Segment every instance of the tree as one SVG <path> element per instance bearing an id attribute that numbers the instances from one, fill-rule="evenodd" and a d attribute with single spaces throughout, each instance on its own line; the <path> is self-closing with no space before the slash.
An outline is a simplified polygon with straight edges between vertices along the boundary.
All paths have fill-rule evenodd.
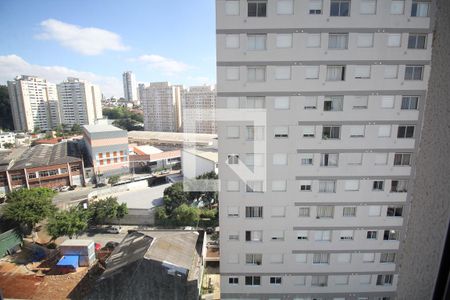
<path id="1" fill-rule="evenodd" d="M 200 216 L 200 211 L 199 209 L 195 207 L 189 206 L 187 204 L 183 204 L 179 206 L 173 211 L 173 216 L 176 221 L 178 225 L 194 225 L 198 223 Z"/>
<path id="2" fill-rule="evenodd" d="M 10 149 L 14 147 L 14 144 L 10 143 L 4 143 L 3 146 L 5 149 Z"/>
<path id="3" fill-rule="evenodd" d="M 108 197 L 105 199 L 96 201 L 92 203 L 88 207 L 88 211 L 89 223 L 97 225 L 98 224 L 104 224 L 106 221 L 114 219 L 120 219 L 124 217 L 128 212 L 126 204 L 119 204 L 116 197 Z"/>
<path id="4" fill-rule="evenodd" d="M 110 177 L 109 176 L 108 183 L 110 183 L 112 185 L 117 184 L 115 183 L 119 182 L 120 178 L 120 175 L 114 175 Z"/>
<path id="5" fill-rule="evenodd" d="M 166 211 L 169 215 L 173 212 L 172 211 L 181 205 L 187 203 L 188 201 L 188 195 L 183 189 L 183 182 L 177 182 L 164 190 L 164 193 L 163 200 Z"/>
<path id="6" fill-rule="evenodd" d="M 78 236 L 87 229 L 88 225 L 88 216 L 87 212 L 79 208 L 73 207 L 66 211 L 62 211 L 58 212 L 53 216 L 49 220 L 47 226 L 47 232 L 51 235 L 53 240 L 61 236 L 68 236 L 71 240 L 74 235 Z"/>
<path id="7" fill-rule="evenodd" d="M 71 129 L 72 133 L 77 134 L 82 134 L 83 131 L 82 130 L 81 126 L 78 124 L 73 124 L 72 128 Z"/>
<path id="8" fill-rule="evenodd" d="M 8 87 L 4 85 L 0 85 L 0 128 L 6 130 L 11 130 L 14 128 L 12 115 L 9 97 L 8 88 Z"/>
<path id="9" fill-rule="evenodd" d="M 13 221 L 23 226 L 29 231 L 33 231 L 37 223 L 52 215 L 56 211 L 56 207 L 52 204 L 52 200 L 56 192 L 47 188 L 33 188 L 31 189 L 21 189 L 13 191 L 7 194 L 7 203 L 3 211 L 4 217 Z"/>

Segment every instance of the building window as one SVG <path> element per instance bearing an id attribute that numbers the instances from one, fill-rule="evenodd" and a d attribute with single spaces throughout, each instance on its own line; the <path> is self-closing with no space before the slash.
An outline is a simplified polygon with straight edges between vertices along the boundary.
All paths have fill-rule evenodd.
<path id="1" fill-rule="evenodd" d="M 314 286 L 323 287 L 327 286 L 328 280 L 328 276 L 326 275 L 313 275 L 312 278 L 311 285 Z"/>
<path id="2" fill-rule="evenodd" d="M 284 239 L 284 231 L 280 230 L 274 230 L 276 231 L 272 231 L 270 235 L 270 239 L 276 241 L 283 241 Z"/>
<path id="3" fill-rule="evenodd" d="M 104 158 L 103 157 L 103 153 L 98 153 L 99 160 L 100 159 Z"/>
<path id="4" fill-rule="evenodd" d="M 390 205 L 387 209 L 387 216 L 390 217 L 400 217 L 402 216 L 403 208 L 402 206 L 396 207 L 390 207 Z"/>
<path id="5" fill-rule="evenodd" d="M 347 264 L 351 263 L 351 259 L 352 255 L 351 253 L 338 253 L 337 256 L 337 262 L 343 264 Z"/>
<path id="6" fill-rule="evenodd" d="M 388 274 L 384 275 L 379 275 L 377 276 L 377 280 L 376 284 L 377 286 L 392 285 L 393 281 L 393 275 L 391 274 Z"/>
<path id="7" fill-rule="evenodd" d="M 239 283 L 239 278 L 237 277 L 229 277 L 229 284 L 232 285 L 238 285 Z"/>
<path id="8" fill-rule="evenodd" d="M 250 140 L 264 140 L 265 138 L 264 130 L 264 126 L 247 126 L 247 139 Z"/>
<path id="9" fill-rule="evenodd" d="M 266 41 L 267 37 L 266 34 L 258 34 L 256 35 L 248 35 L 247 38 L 248 38 L 247 42 L 247 46 L 248 50 L 266 50 Z"/>
<path id="10" fill-rule="evenodd" d="M 352 109 L 367 109 L 368 107 L 368 96 L 355 96 L 354 99 Z"/>
<path id="11" fill-rule="evenodd" d="M 333 218 L 334 214 L 334 207 L 332 206 L 317 206 L 317 218 Z"/>
<path id="12" fill-rule="evenodd" d="M 301 230 L 297 231 L 297 240 L 308 240 L 308 231 L 304 230 Z"/>
<path id="13" fill-rule="evenodd" d="M 318 15 L 322 14 L 322 0 L 310 0 L 309 3 L 309 14 L 312 15 Z"/>
<path id="14" fill-rule="evenodd" d="M 410 32 L 408 40 L 408 49 L 426 49 L 426 41 L 427 35 L 425 34 L 411 34 Z"/>
<path id="15" fill-rule="evenodd" d="M 392 109 L 394 107 L 395 101 L 395 96 L 387 95 L 383 96 L 382 97 L 381 104 L 381 108 L 388 109 Z"/>
<path id="16" fill-rule="evenodd" d="M 353 234 L 354 234 L 353 230 L 342 230 L 340 233 L 340 240 L 353 240 Z"/>
<path id="17" fill-rule="evenodd" d="M 228 207 L 227 211 L 228 217 L 239 217 L 239 208 L 237 207 Z"/>
<path id="18" fill-rule="evenodd" d="M 344 81 L 345 79 L 345 71 L 346 67 L 341 65 L 337 66 L 327 66 L 327 75 L 326 80 L 329 81 Z"/>
<path id="19" fill-rule="evenodd" d="M 274 109 L 280 110 L 284 110 L 289 109 L 290 105 L 290 99 L 287 95 L 286 97 L 275 97 L 274 100 Z"/>
<path id="20" fill-rule="evenodd" d="M 350 0 L 331 0 L 330 3 L 330 16 L 350 16 Z"/>
<path id="21" fill-rule="evenodd" d="M 286 153 L 274 153 L 273 156 L 273 162 L 272 160 L 273 165 L 287 165 L 288 161 L 288 157 Z"/>
<path id="22" fill-rule="evenodd" d="M 308 166 L 314 165 L 313 164 L 314 154 L 310 153 L 306 153 L 301 155 L 301 165 Z"/>
<path id="23" fill-rule="evenodd" d="M 239 7 L 240 1 L 228 0 L 225 3 L 225 14 L 231 16 L 235 16 L 239 15 Z"/>
<path id="24" fill-rule="evenodd" d="M 319 73 L 320 67 L 318 66 L 308 66 L 305 68 L 306 76 L 305 74 L 305 79 L 319 79 Z"/>
<path id="25" fill-rule="evenodd" d="M 373 205 L 371 206 L 369 206 L 369 210 L 368 215 L 372 217 L 380 216 L 381 214 L 381 206 Z"/>
<path id="26" fill-rule="evenodd" d="M 302 136 L 305 138 L 311 138 L 315 137 L 315 126 L 303 126 L 302 129 Z"/>
<path id="27" fill-rule="evenodd" d="M 232 241 L 235 240 L 233 241 L 238 241 L 239 239 L 239 233 L 237 232 L 230 232 L 228 235 L 228 240 Z"/>
<path id="28" fill-rule="evenodd" d="M 344 49 L 348 49 L 348 38 L 349 34 L 347 33 L 329 33 L 328 45 L 328 49 L 339 49 L 343 50 Z"/>
<path id="29" fill-rule="evenodd" d="M 360 14 L 363 15 L 372 15 L 376 14 L 377 0 L 361 0 L 360 5 Z"/>
<path id="30" fill-rule="evenodd" d="M 269 256 L 269 260 L 271 264 L 282 264 L 283 262 L 283 254 L 272 254 Z"/>
<path id="31" fill-rule="evenodd" d="M 275 80 L 290 80 L 291 78 L 291 67 L 289 66 L 275 66 Z"/>
<path id="32" fill-rule="evenodd" d="M 231 81 L 235 81 L 239 80 L 240 76 L 239 75 L 240 71 L 239 67 L 227 67 L 226 72 L 226 80 Z"/>
<path id="33" fill-rule="evenodd" d="M 231 192 L 235 192 L 240 190 L 240 186 L 239 181 L 229 180 L 231 181 L 227 181 L 227 191 Z"/>
<path id="34" fill-rule="evenodd" d="M 399 231 L 395 230 L 385 230 L 383 236 L 383 240 L 398 240 L 399 236 Z"/>
<path id="35" fill-rule="evenodd" d="M 312 189 L 312 181 L 310 180 L 301 180 L 300 183 L 300 191 L 311 191 Z"/>
<path id="36" fill-rule="evenodd" d="M 310 217 L 310 208 L 308 207 L 299 207 L 299 217 Z"/>
<path id="37" fill-rule="evenodd" d="M 245 276 L 245 285 L 250 286 L 260 286 L 261 282 L 261 277 L 259 276 Z"/>
<path id="38" fill-rule="evenodd" d="M 391 185 L 391 192 L 407 192 L 408 185 L 408 181 L 406 180 L 392 180 Z"/>
<path id="39" fill-rule="evenodd" d="M 259 193 L 263 192 L 263 181 L 247 181 L 246 186 L 246 192 L 251 193 Z"/>
<path id="40" fill-rule="evenodd" d="M 276 37 L 276 47 L 279 48 L 291 48 L 292 46 L 292 42 L 293 38 L 292 34 L 277 34 Z"/>
<path id="41" fill-rule="evenodd" d="M 351 125 L 350 128 L 350 138 L 360 138 L 365 136 L 365 125 Z"/>
<path id="42" fill-rule="evenodd" d="M 38 177 L 37 176 L 35 172 L 31 173 L 29 173 L 28 176 L 29 179 L 33 179 Z M 0 178 L 0 180 L 4 180 L 4 178 Z"/>
<path id="43" fill-rule="evenodd" d="M 340 139 L 340 126 L 333 126 L 329 125 L 331 126 L 323 126 L 322 137 L 322 139 Z"/>
<path id="44" fill-rule="evenodd" d="M 372 239 L 376 240 L 377 238 L 377 231 L 373 230 L 369 230 L 371 231 L 367 231 L 367 239 Z"/>
<path id="45" fill-rule="evenodd" d="M 422 80 L 423 78 L 423 76 L 424 66 L 412 66 L 408 65 L 405 69 L 405 80 Z"/>
<path id="46" fill-rule="evenodd" d="M 330 167 L 328 166 L 337 167 L 338 165 L 338 158 L 339 154 L 337 153 L 322 153 L 321 156 L 321 161 L 320 165 Z"/>
<path id="47" fill-rule="evenodd" d="M 245 98 L 245 100 L 244 107 L 248 109 L 256 109 L 265 108 L 265 97 L 263 96 L 249 96 Z"/>
<path id="48" fill-rule="evenodd" d="M 371 282 L 371 276 L 370 274 L 364 275 L 358 275 L 360 284 L 370 284 Z M 357 299 L 359 300 L 369 300 L 369 298 L 360 297 L 360 298 Z"/>
<path id="49" fill-rule="evenodd" d="M 336 191 L 336 181 L 332 180 L 320 180 L 319 183 L 319 192 L 322 193 L 335 193 Z"/>
<path id="50" fill-rule="evenodd" d="M 354 69 L 354 78 L 357 79 L 370 79 L 371 75 L 371 66 L 369 65 L 356 65 Z"/>
<path id="51" fill-rule="evenodd" d="M 418 96 L 403 96 L 402 98 L 401 109 L 404 110 L 416 110 L 418 106 L 418 102 L 419 98 Z"/>
<path id="52" fill-rule="evenodd" d="M 392 0 L 391 3 L 390 10 L 390 14 L 395 15 L 400 15 L 404 13 L 404 9 L 405 1 L 403 0 Z"/>
<path id="53" fill-rule="evenodd" d="M 348 285 L 349 281 L 349 275 L 335 275 L 334 278 L 335 285 Z M 345 298 L 333 298 L 333 300 L 345 300 Z"/>
<path id="54" fill-rule="evenodd" d="M 329 264 L 329 253 L 314 253 L 313 256 L 313 264 Z"/>
<path id="55" fill-rule="evenodd" d="M 343 217 L 356 217 L 356 207 L 344 207 L 343 210 Z"/>
<path id="56" fill-rule="evenodd" d="M 386 36 L 388 37 L 387 42 L 387 46 L 390 47 L 400 47 L 401 45 L 401 33 L 390 33 Z"/>
<path id="57" fill-rule="evenodd" d="M 329 230 L 317 230 L 319 231 L 315 231 L 315 233 L 314 238 L 315 236 L 315 241 L 331 241 L 331 231 Z"/>
<path id="58" fill-rule="evenodd" d="M 375 253 L 363 253 L 363 263 L 374 263 L 375 261 Z"/>
<path id="59" fill-rule="evenodd" d="M 374 34 L 372 33 L 359 33 L 357 36 L 357 47 L 360 48 L 369 48 L 373 47 Z"/>
<path id="60" fill-rule="evenodd" d="M 226 127 L 227 131 L 227 138 L 232 139 L 238 139 L 240 136 L 240 127 L 238 126 L 228 126 Z"/>
<path id="61" fill-rule="evenodd" d="M 307 110 L 313 109 L 317 109 L 317 96 L 306 96 L 304 99 L 304 109 Z"/>
<path id="62" fill-rule="evenodd" d="M 247 78 L 249 82 L 261 82 L 265 81 L 266 75 L 265 77 L 266 72 L 266 68 L 263 66 L 258 66 L 254 67 L 248 67 L 247 70 Z"/>
<path id="63" fill-rule="evenodd" d="M 263 166 L 264 164 L 264 154 L 258 153 L 247 153 L 245 157 L 245 163 L 246 165 L 251 167 L 256 166 Z"/>
<path id="64" fill-rule="evenodd" d="M 373 190 L 376 191 L 383 191 L 384 189 L 384 181 L 378 180 L 374 181 L 373 182 Z"/>
<path id="65" fill-rule="evenodd" d="M 395 153 L 394 158 L 394 166 L 410 166 L 411 164 L 411 153 Z"/>
<path id="66" fill-rule="evenodd" d="M 262 231 L 258 230 L 254 230 L 252 231 L 245 231 L 246 241 L 258 242 L 262 242 Z"/>
<path id="67" fill-rule="evenodd" d="M 398 129 L 397 138 L 414 138 L 415 125 L 403 125 L 402 126 L 398 126 Z"/>
<path id="68" fill-rule="evenodd" d="M 344 96 L 326 96 L 324 102 L 324 106 L 323 110 L 326 111 L 341 111 L 343 110 L 343 106 Z"/>
<path id="69" fill-rule="evenodd" d="M 263 207 L 261 206 L 248 206 L 244 209 L 246 209 L 246 218 L 262 218 L 263 216 Z"/>
<path id="70" fill-rule="evenodd" d="M 279 126 L 274 128 L 274 137 L 277 138 L 288 138 L 288 134 L 289 128 L 286 126 Z"/>
<path id="71" fill-rule="evenodd" d="M 378 137 L 390 137 L 391 135 L 391 125 L 379 125 L 378 130 Z M 375 163 L 378 164 L 385 164 L 386 159 L 380 163 Z"/>
<path id="72" fill-rule="evenodd" d="M 276 180 L 272 181 L 272 191 L 275 192 L 285 192 L 287 189 L 287 181 L 285 180 Z"/>
<path id="73" fill-rule="evenodd" d="M 285 207 L 283 206 L 273 206 L 271 210 L 271 217 L 285 217 Z"/>
<path id="74" fill-rule="evenodd" d="M 384 68 L 384 79 L 397 79 L 398 77 L 398 65 L 385 65 Z"/>
<path id="75" fill-rule="evenodd" d="M 267 9 L 267 1 L 259 0 L 248 0 L 248 17 L 266 17 Z"/>
<path id="76" fill-rule="evenodd" d="M 235 154 L 231 154 L 227 156 L 229 157 L 228 158 L 227 160 L 228 164 L 239 164 L 239 155 Z"/>
<path id="77" fill-rule="evenodd" d="M 282 15 L 291 15 L 294 13 L 293 6 L 293 0 L 278 0 L 277 3 L 277 14 Z"/>
<path id="78" fill-rule="evenodd" d="M 430 8 L 430 3 L 428 2 L 413 0 L 412 6 L 411 9 L 411 16 L 414 17 L 428 17 Z"/>
<path id="79" fill-rule="evenodd" d="M 240 39 L 239 34 L 227 34 L 225 38 L 225 47 L 231 49 L 235 49 L 240 47 Z"/>
<path id="80" fill-rule="evenodd" d="M 308 48 L 320 48 L 321 44 L 321 37 L 320 33 L 311 33 L 307 35 L 307 39 L 306 46 Z"/>
<path id="81" fill-rule="evenodd" d="M 381 253 L 380 258 L 380 263 L 393 263 L 395 262 L 396 254 L 394 253 Z"/>
<path id="82" fill-rule="evenodd" d="M 253 265 L 261 265 L 262 263 L 262 254 L 246 254 L 246 264 Z"/>
<path id="83" fill-rule="evenodd" d="M 281 285 L 282 281 L 282 278 L 280 277 L 270 277 L 270 284 L 273 285 Z"/>

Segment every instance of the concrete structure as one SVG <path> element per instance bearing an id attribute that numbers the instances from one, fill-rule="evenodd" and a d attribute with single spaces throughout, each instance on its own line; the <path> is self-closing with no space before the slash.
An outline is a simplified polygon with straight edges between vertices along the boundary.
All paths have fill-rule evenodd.
<path id="1" fill-rule="evenodd" d="M 183 132 L 192 133 L 198 133 L 215 134 L 216 132 L 215 116 L 216 98 L 216 92 L 213 86 L 194 86 L 182 91 L 182 102 Z"/>
<path id="2" fill-rule="evenodd" d="M 5 144 L 10 144 L 15 145 L 15 138 L 16 134 L 12 132 L 0 132 L 0 149 L 5 149 L 4 143 Z"/>
<path id="3" fill-rule="evenodd" d="M 419 137 L 430 69 L 432 35 L 428 13 L 429 2 L 356 0 L 304 1 L 232 1 L 216 0 L 217 16 L 217 108 L 229 110 L 228 121 L 220 122 L 218 129 L 221 190 L 220 201 L 221 290 L 223 299 L 237 298 L 254 299 L 395 299 L 397 290 L 399 245 L 405 234 L 410 202 L 407 193 Z"/>
<path id="4" fill-rule="evenodd" d="M 204 148 L 200 149 L 190 148 L 183 148 L 182 153 L 182 168 L 184 177 L 188 179 L 192 179 L 197 177 L 206 173 L 213 172 L 218 173 L 218 154 L 217 149 L 210 149 Z"/>
<path id="5" fill-rule="evenodd" d="M 127 71 L 122 74 L 123 80 L 124 98 L 129 101 L 135 103 L 133 104 L 139 105 L 139 99 L 140 101 L 139 95 L 138 88 L 135 76 L 132 71 Z"/>
<path id="6" fill-rule="evenodd" d="M 99 125 L 83 125 L 83 137 L 86 150 L 96 175 L 102 174 L 107 177 L 112 175 L 128 173 L 129 171 L 128 144 L 127 132 L 111 125 L 97 124 Z"/>
<path id="7" fill-rule="evenodd" d="M 83 267 L 83 266 L 88 267 L 92 265 L 96 261 L 95 250 L 95 244 L 93 240 L 73 239 L 68 239 L 59 245 L 59 249 L 60 253 L 64 256 L 78 256 L 78 266 Z"/>
<path id="8" fill-rule="evenodd" d="M 58 99 L 56 85 L 48 82 L 45 79 L 34 76 L 21 75 L 16 77 L 14 81 L 8 81 L 8 86 L 11 109 L 13 117 L 14 127 L 16 131 L 34 131 L 35 127 L 41 130 L 51 130 L 61 123 Z"/>
<path id="9" fill-rule="evenodd" d="M 171 85 L 167 82 L 154 82 L 143 89 L 142 98 L 140 99 L 144 113 L 144 129 L 148 131 L 176 132 L 180 131 L 182 126 L 181 107 L 181 87 L 176 85 Z"/>
<path id="10" fill-rule="evenodd" d="M 130 168 L 134 169 L 139 167 L 148 166 L 150 171 L 154 171 L 158 169 L 166 168 L 168 169 L 172 168 L 175 164 L 179 164 L 181 161 L 181 151 L 177 149 L 174 150 L 164 151 L 153 146 L 147 145 L 138 146 L 136 145 L 130 145 L 130 157 L 129 155 L 130 163 Z"/>
<path id="11" fill-rule="evenodd" d="M 71 185 L 77 185 L 79 186 L 84 184 L 84 166 L 78 143 L 71 141 L 67 141 L 52 145 L 38 145 L 30 148 L 24 147 L 14 149 L 8 153 L 0 153 L 0 193 L 6 193 L 14 189 L 21 188 L 43 187 L 54 188 Z"/>
<path id="12" fill-rule="evenodd" d="M 197 252 L 199 236 L 198 232 L 186 231 L 145 231 L 129 233 L 115 249 L 106 261 L 106 269 L 96 283 L 95 287 L 85 299 L 165 299 L 170 300 L 175 299 L 198 300 L 201 279 L 203 271 L 202 254 Z"/>
<path id="13" fill-rule="evenodd" d="M 186 133 L 166 132 L 144 131 L 129 131 L 128 134 L 129 142 L 132 143 L 160 146 L 163 146 L 179 148 L 183 147 L 183 145 L 194 145 L 198 147 L 213 147 L 217 148 L 217 134 L 206 134 Z"/>
<path id="14" fill-rule="evenodd" d="M 61 123 L 71 126 L 75 124 L 84 125 L 90 125 L 95 123 L 95 120 L 103 118 L 102 112 L 101 99 L 102 95 L 99 86 L 90 83 L 79 79 L 78 78 L 68 77 L 68 79 L 57 85 L 58 95 L 60 106 Z"/>

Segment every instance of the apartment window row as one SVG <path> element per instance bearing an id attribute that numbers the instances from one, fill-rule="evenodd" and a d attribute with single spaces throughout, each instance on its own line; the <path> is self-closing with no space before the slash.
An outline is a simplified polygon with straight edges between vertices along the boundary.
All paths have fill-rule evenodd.
<path id="1" fill-rule="evenodd" d="M 275 1 L 261 0 L 246 0 L 246 11 L 241 12 L 242 7 L 239 0 L 227 0 L 225 3 L 225 15 L 230 16 L 238 16 L 242 14 L 250 18 L 261 18 L 268 17 L 268 5 L 274 5 L 274 13 L 279 16 L 295 15 L 294 0 L 279 0 Z M 330 0 L 329 4 L 328 11 L 330 17 L 348 17 L 355 14 L 363 16 L 377 15 L 377 7 L 380 2 L 382 3 L 386 0 L 362 0 L 356 3 L 349 0 Z M 430 9 L 430 2 L 417 0 L 413 0 L 410 11 L 408 15 L 412 17 L 428 17 Z M 316 16 L 324 14 L 324 0 L 309 0 L 305 6 L 302 15 L 307 15 Z M 405 8 L 405 0 L 390 0 L 389 15 L 403 15 L 406 13 Z"/>
<path id="2" fill-rule="evenodd" d="M 305 48 L 320 48 L 324 47 L 333 50 L 345 50 L 349 49 L 349 45 L 350 37 L 355 36 L 354 48 L 371 48 L 375 47 L 375 34 L 382 34 L 380 33 L 356 33 L 343 32 L 339 33 L 328 33 L 328 41 L 327 45 L 322 45 L 322 38 L 324 33 L 304 33 L 305 39 L 303 42 Z M 253 51 L 264 51 L 273 47 L 268 45 L 269 38 L 272 34 L 259 33 L 257 34 L 246 34 L 246 50 Z M 428 40 L 426 33 L 408 33 L 407 44 L 404 46 L 408 49 L 426 49 Z M 273 48 L 294 48 L 294 38 L 297 35 L 293 33 L 281 33 L 275 34 L 275 39 Z M 386 36 L 385 41 L 385 46 L 392 48 L 398 48 L 402 47 L 402 38 L 405 33 L 381 33 Z M 245 48 L 245 45 L 241 45 L 242 34 L 225 34 L 225 48 L 230 49 L 236 49 Z"/>
<path id="3" fill-rule="evenodd" d="M 356 96 L 334 95 L 328 96 L 311 96 L 301 97 L 301 107 L 305 110 L 313 110 L 320 109 L 324 111 L 346 111 L 349 109 L 360 111 L 359 110 L 371 109 L 376 99 L 376 105 L 383 109 L 390 109 L 395 108 L 398 96 L 392 95 L 376 96 L 381 99 L 379 100 L 369 96 Z M 270 102 L 274 110 L 289 110 L 292 106 L 293 98 L 288 96 L 278 96 L 271 98 L 271 102 L 264 96 L 250 96 L 248 97 L 230 97 L 226 98 L 226 108 L 235 109 L 243 108 L 246 109 L 260 109 L 268 107 L 267 102 Z M 417 110 L 420 96 L 412 95 L 402 95 L 400 99 L 400 110 Z M 350 106 L 346 104 L 350 102 Z"/>
<path id="4" fill-rule="evenodd" d="M 45 177 L 53 176 L 63 174 L 69 173 L 67 168 L 59 168 L 61 169 L 47 170 L 43 171 L 35 172 L 28 173 L 28 178 L 31 179 Z"/>
<path id="5" fill-rule="evenodd" d="M 350 76 L 348 73 L 348 65 L 326 65 L 325 81 L 347 81 L 350 77 L 354 79 L 371 79 L 372 77 L 371 73 L 372 65 L 356 65 L 352 66 L 353 72 Z M 267 82 L 267 70 L 266 66 L 249 66 L 247 69 L 247 82 Z M 403 79 L 407 81 L 419 81 L 423 80 L 424 70 L 424 65 L 405 65 Z M 274 80 L 293 80 L 293 66 L 273 66 L 272 76 Z M 320 66 L 306 66 L 302 67 L 299 67 L 304 69 L 304 79 L 309 80 L 316 80 L 320 79 Z M 398 79 L 399 65 L 386 65 L 384 70 L 383 79 Z M 240 81 L 240 67 L 226 67 L 226 80 L 231 81 Z"/>

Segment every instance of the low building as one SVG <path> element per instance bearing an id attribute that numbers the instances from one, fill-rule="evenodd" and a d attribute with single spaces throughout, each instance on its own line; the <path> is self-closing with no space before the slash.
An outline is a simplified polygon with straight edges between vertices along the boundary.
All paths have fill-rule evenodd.
<path id="1" fill-rule="evenodd" d="M 17 188 L 24 188 L 41 187 L 56 188 L 71 185 L 84 185 L 84 166 L 78 143 L 71 141 L 65 141 L 60 143 L 52 145 L 37 145 L 30 148 L 24 147 L 20 147 L 6 153 L 0 154 L 0 193 L 5 193 Z"/>
<path id="2" fill-rule="evenodd" d="M 141 168 L 144 166 L 148 166 L 150 171 L 154 171 L 160 169 L 170 169 L 175 165 L 181 163 L 181 151 L 177 149 L 174 150 L 164 151 L 156 147 L 148 145 L 136 146 L 138 145 L 130 145 L 129 150 L 130 150 L 130 154 L 129 158 L 130 162 L 130 168 L 134 169 L 135 168 Z"/>
<path id="3" fill-rule="evenodd" d="M 218 153 L 216 149 L 206 148 L 199 149 L 191 148 L 184 148 L 182 152 L 182 166 L 183 174 L 185 178 L 192 179 L 197 177 L 206 173 L 213 172 L 218 173 Z"/>
<path id="4" fill-rule="evenodd" d="M 129 172 L 128 145 L 128 140 L 127 131 L 123 130 L 111 125 L 101 124 L 94 125 L 84 125 L 83 128 L 84 133 L 83 136 L 86 153 L 93 169 L 94 172 L 97 176 L 101 174 L 107 177 L 120 174 L 125 174 Z"/>
<path id="5" fill-rule="evenodd" d="M 189 145 L 189 146 L 206 147 L 217 147 L 217 134 L 192 133 L 172 132 L 143 131 L 142 131 L 130 131 L 128 133 L 129 143 L 146 144 L 156 146 L 165 146 L 181 148 L 181 147 Z"/>
<path id="6" fill-rule="evenodd" d="M 192 231 L 146 231 L 129 233 L 115 249 L 106 261 L 106 269 L 96 283 L 95 286 L 86 299 L 181 299 L 191 300 L 198 299 L 200 286 L 203 270 L 202 254 L 196 250 L 202 248 L 198 232 Z"/>

